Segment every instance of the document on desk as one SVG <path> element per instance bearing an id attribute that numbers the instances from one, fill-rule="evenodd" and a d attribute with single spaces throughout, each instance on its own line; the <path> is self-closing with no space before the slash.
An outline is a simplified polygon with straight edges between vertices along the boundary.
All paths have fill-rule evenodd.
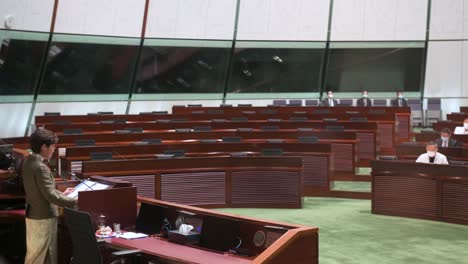
<path id="1" fill-rule="evenodd" d="M 109 185 L 103 184 L 96 182 L 88 180 L 85 180 L 80 183 L 80 184 L 76 186 L 74 191 L 69 194 L 68 193 L 68 197 L 76 198 L 77 197 L 79 192 L 83 191 L 96 190 L 101 190 L 106 189 L 110 187 Z"/>
<path id="2" fill-rule="evenodd" d="M 148 237 L 148 235 L 143 233 L 127 232 L 126 232 L 122 234 L 121 233 L 120 238 L 129 239 L 135 239 Z"/>

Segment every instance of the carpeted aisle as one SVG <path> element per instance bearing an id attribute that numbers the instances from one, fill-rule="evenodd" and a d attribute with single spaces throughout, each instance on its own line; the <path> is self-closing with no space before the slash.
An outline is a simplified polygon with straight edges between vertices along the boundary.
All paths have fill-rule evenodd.
<path id="1" fill-rule="evenodd" d="M 376 215 L 370 213 L 371 202 L 367 200 L 361 200 L 326 198 L 313 198 L 309 197 L 304 199 L 304 208 L 299 210 L 283 209 L 220 209 L 220 211 L 279 221 L 316 226 L 320 228 L 319 235 L 320 263 L 327 264 L 360 263 L 358 264 L 411 263 L 464 264 L 468 263 L 468 226 L 449 224 L 431 221 Z"/>

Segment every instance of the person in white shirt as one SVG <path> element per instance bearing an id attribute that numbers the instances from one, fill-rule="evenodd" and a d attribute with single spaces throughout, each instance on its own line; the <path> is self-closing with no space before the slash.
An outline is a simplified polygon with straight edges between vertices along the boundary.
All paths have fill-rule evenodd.
<path id="1" fill-rule="evenodd" d="M 437 143 L 433 142 L 429 142 L 426 146 L 426 153 L 422 154 L 417 158 L 416 162 L 422 163 L 443 164 L 449 164 L 445 155 L 438 153 L 438 148 Z"/>
<path id="2" fill-rule="evenodd" d="M 465 118 L 464 121 L 463 126 L 456 127 L 454 133 L 456 135 L 467 135 L 468 133 L 468 118 Z"/>

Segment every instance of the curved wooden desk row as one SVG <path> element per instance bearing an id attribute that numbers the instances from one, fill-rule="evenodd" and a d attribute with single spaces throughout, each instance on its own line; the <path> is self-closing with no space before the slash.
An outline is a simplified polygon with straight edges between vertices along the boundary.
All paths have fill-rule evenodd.
<path id="1" fill-rule="evenodd" d="M 331 148 L 330 144 L 314 143 L 242 143 L 232 143 L 230 144 L 179 144 L 169 145 L 125 146 L 91 147 L 82 147 L 68 148 L 65 159 L 66 163 L 65 170 L 77 173 L 82 172 L 82 162 L 90 159 L 90 152 L 109 152 L 114 154 L 112 159 L 131 159 L 154 158 L 156 152 L 161 154 L 166 150 L 177 150 L 184 149 L 187 157 L 226 157 L 233 153 L 245 152 L 250 157 L 256 157 L 261 156 L 260 152 L 264 149 L 276 149 L 281 148 L 283 152 L 282 156 L 287 156 L 301 157 L 303 166 L 301 171 L 302 177 L 302 196 L 313 196 L 321 192 L 330 191 L 330 179 L 335 167 L 334 156 L 330 154 Z"/>
<path id="2" fill-rule="evenodd" d="M 150 260 L 153 258 L 164 263 L 194 263 L 217 264 L 221 263 L 231 264 L 249 263 L 256 264 L 290 263 L 305 264 L 318 263 L 318 228 L 269 221 L 228 214 L 205 209 L 188 206 L 152 199 L 139 197 L 138 202 L 162 208 L 157 218 L 162 219 L 166 218 L 171 223 L 175 223 L 179 211 L 188 212 L 203 220 L 202 239 L 199 244 L 192 246 L 182 245 L 173 243 L 163 238 L 155 238 L 151 237 L 133 240 L 127 240 L 120 238 L 107 239 L 106 243 L 112 247 L 128 249 L 141 249 L 145 254 L 145 258 Z M 231 245 L 234 238 L 242 240 L 241 248 L 251 253 L 254 256 L 242 257 L 231 253 L 213 250 L 221 245 Z M 268 238 L 263 243 L 259 243 L 259 239 L 254 237 L 258 233 L 263 234 Z M 222 230 L 229 227 L 230 231 Z"/>
<path id="3" fill-rule="evenodd" d="M 407 145 L 409 144 L 398 145 L 396 148 L 397 152 L 397 156 L 401 159 L 410 159 L 414 161 L 420 155 L 426 152 L 425 144 L 421 143 L 417 144 Z M 450 160 L 468 161 L 468 148 L 446 147 L 439 147 L 438 151 L 446 156 Z"/>
<path id="4" fill-rule="evenodd" d="M 372 161 L 372 213 L 397 216 L 425 219 L 462 224 L 468 224 L 468 183 L 467 166 L 440 165 L 398 161 Z"/>
<path id="5" fill-rule="evenodd" d="M 463 123 L 464 119 L 468 118 L 468 113 L 462 112 L 464 113 L 453 113 L 447 114 L 447 120 L 451 120 L 456 122 L 459 123 Z"/>
<path id="6" fill-rule="evenodd" d="M 159 160 L 155 159 L 122 160 L 106 161 L 83 161 L 83 176 L 88 177 L 95 175 L 110 177 L 131 182 L 138 190 L 139 195 L 174 202 L 193 205 L 199 205 L 217 207 L 262 207 L 301 208 L 302 176 L 302 159 L 298 157 L 197 157 Z"/>
<path id="7" fill-rule="evenodd" d="M 461 106 L 460 108 L 460 112 L 468 113 L 468 106 Z"/>
<path id="8" fill-rule="evenodd" d="M 185 140 L 184 144 L 190 145 L 191 144 L 196 145 L 200 144 L 203 146 L 210 144 L 200 143 L 201 138 L 210 139 L 219 139 L 223 137 L 234 136 L 238 135 L 243 138 L 242 143 L 267 143 L 267 139 L 276 137 L 284 140 L 284 143 L 300 143 L 297 138 L 300 136 L 325 136 L 325 133 L 309 132 L 287 132 L 283 133 L 279 132 L 245 132 L 229 132 L 225 133 L 203 132 L 199 133 L 192 133 L 190 137 L 182 135 L 181 139 L 174 140 L 174 136 L 175 138 L 185 133 L 168 133 L 164 134 L 168 138 L 173 139 L 162 144 L 179 144 L 181 140 Z M 354 133 L 348 132 L 328 132 L 328 136 L 335 134 L 341 134 L 345 139 L 327 140 L 320 140 L 319 143 L 324 143 L 331 144 L 331 152 L 334 156 L 336 171 L 354 173 L 356 162 L 360 162 L 358 142 Z M 110 142 L 104 142 L 99 145 L 126 145 L 140 141 L 148 137 L 143 133 L 135 133 L 137 134 L 95 135 L 100 136 L 104 139 L 113 140 Z M 61 136 L 62 144 L 67 144 L 68 139 L 82 137 L 82 135 Z M 374 140 L 373 134 L 362 136 Z M 372 154 L 376 153 L 366 148 L 362 150 Z M 160 133 L 148 138 L 153 138 L 163 135 Z M 216 142 L 222 145 L 235 143 Z M 282 144 L 281 142 L 273 144 Z M 194 136 L 202 136 L 200 138 Z"/>
<path id="9" fill-rule="evenodd" d="M 189 114 L 193 111 L 211 111 L 214 113 L 213 111 L 218 111 L 222 110 L 224 114 L 229 114 L 238 113 L 244 111 L 255 111 L 259 112 L 264 111 L 276 111 L 276 113 L 289 113 L 300 112 L 315 113 L 318 111 L 329 111 L 335 113 L 357 112 L 366 113 L 380 111 L 391 113 L 410 113 L 411 109 L 408 107 L 348 107 L 338 106 L 334 107 L 312 106 L 249 106 L 227 107 L 205 106 L 186 107 L 182 106 L 172 106 L 172 114 Z"/>
<path id="10" fill-rule="evenodd" d="M 342 121 L 350 121 L 354 118 L 365 118 L 369 121 L 396 121 L 395 113 L 388 113 L 370 114 L 353 111 L 348 113 L 335 113 L 331 112 L 325 113 L 309 113 L 305 112 L 283 113 L 272 113 L 268 114 L 262 113 L 258 113 L 254 111 L 244 111 L 237 114 L 230 115 L 222 114 L 191 113 L 191 114 L 137 115 L 99 115 L 95 116 L 77 115 L 51 116 L 35 116 L 35 126 L 41 126 L 53 124 L 61 125 L 74 124 L 88 124 L 111 123 L 131 123 L 135 122 L 140 123 L 157 122 L 198 122 L 196 121 L 224 122 L 265 121 L 271 119 L 280 119 L 286 121 L 296 121 L 300 120 L 317 121 L 325 119 L 336 119 Z"/>
<path id="11" fill-rule="evenodd" d="M 417 142 L 428 142 L 433 141 L 440 138 L 440 133 L 436 132 L 430 133 L 414 133 L 416 143 Z M 451 137 L 464 143 L 464 144 L 468 144 L 468 135 L 452 135 Z"/>

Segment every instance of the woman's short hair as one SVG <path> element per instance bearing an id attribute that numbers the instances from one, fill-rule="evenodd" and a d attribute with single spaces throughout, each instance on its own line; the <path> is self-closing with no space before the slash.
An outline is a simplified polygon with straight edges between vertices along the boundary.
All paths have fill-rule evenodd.
<path id="1" fill-rule="evenodd" d="M 36 153 L 40 153 L 42 145 L 46 145 L 48 147 L 53 144 L 56 144 L 58 141 L 58 137 L 51 131 L 44 128 L 37 128 L 33 133 L 30 138 L 30 146 L 33 152 Z"/>

